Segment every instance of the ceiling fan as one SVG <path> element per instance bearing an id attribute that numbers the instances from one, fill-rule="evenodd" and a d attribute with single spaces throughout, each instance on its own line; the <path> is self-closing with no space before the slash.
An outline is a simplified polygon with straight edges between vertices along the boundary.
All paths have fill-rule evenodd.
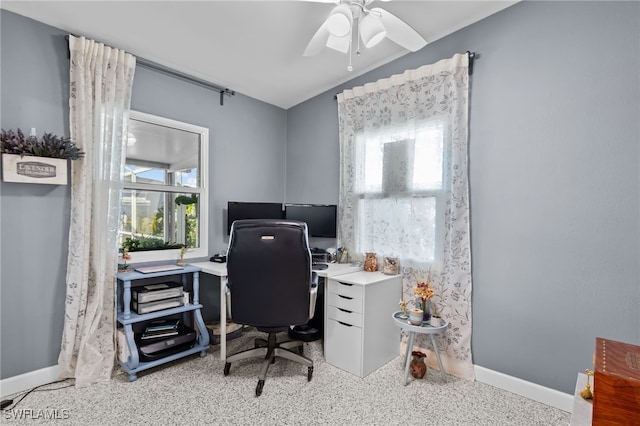
<path id="1" fill-rule="evenodd" d="M 357 45 L 356 54 L 360 54 L 360 41 L 366 49 L 373 47 L 386 38 L 407 49 L 414 52 L 425 46 L 427 42 L 412 28 L 403 21 L 387 11 L 378 7 L 368 8 L 374 0 L 305 0 L 336 4 L 325 21 L 315 33 L 304 51 L 304 56 L 313 56 L 318 54 L 326 47 L 346 54 L 351 51 L 354 38 Z M 351 72 L 351 65 L 347 67 Z"/>

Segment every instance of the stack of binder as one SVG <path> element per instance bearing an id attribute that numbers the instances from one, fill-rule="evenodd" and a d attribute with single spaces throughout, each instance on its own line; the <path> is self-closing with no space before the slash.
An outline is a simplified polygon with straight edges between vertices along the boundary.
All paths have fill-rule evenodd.
<path id="1" fill-rule="evenodd" d="M 178 307 L 183 305 L 183 285 L 173 282 L 167 282 L 165 283 L 153 284 L 132 288 L 132 310 L 138 314 L 144 314 L 160 310 Z"/>
<path id="2" fill-rule="evenodd" d="M 180 319 L 165 319 L 161 320 L 153 321 L 147 324 L 145 330 L 142 334 L 140 338 L 144 340 L 168 337 L 179 335 L 178 327 L 180 323 Z"/>

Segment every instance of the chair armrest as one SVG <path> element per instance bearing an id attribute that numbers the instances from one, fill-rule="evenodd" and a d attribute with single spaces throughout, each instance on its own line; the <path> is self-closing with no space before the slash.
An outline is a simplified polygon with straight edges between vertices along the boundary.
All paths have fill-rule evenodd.
<path id="1" fill-rule="evenodd" d="M 310 300 L 309 315 L 309 319 L 314 317 L 315 310 L 318 291 L 318 285 L 319 280 L 318 276 L 316 272 L 312 272 L 312 280 L 310 292 Z"/>

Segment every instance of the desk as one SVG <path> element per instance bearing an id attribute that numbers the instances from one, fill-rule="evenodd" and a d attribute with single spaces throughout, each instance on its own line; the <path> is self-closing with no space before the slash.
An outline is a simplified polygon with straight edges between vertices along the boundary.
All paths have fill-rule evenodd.
<path id="1" fill-rule="evenodd" d="M 227 272 L 226 263 L 210 262 L 201 262 L 191 263 L 191 265 L 196 267 L 201 268 L 202 272 L 220 277 L 220 359 L 226 360 L 226 324 L 227 312 L 225 291 Z M 339 264 L 335 263 L 330 265 L 327 269 L 314 271 L 320 277 L 325 278 L 325 286 L 328 278 L 359 271 L 363 268 L 360 266 L 353 266 L 350 264 Z"/>
<path id="2" fill-rule="evenodd" d="M 430 338 L 438 363 L 440 369 L 441 377 L 445 379 L 444 369 L 441 360 L 437 344 L 434 335 L 442 333 L 446 330 L 448 323 L 447 321 L 443 319 L 444 325 L 438 327 L 434 327 L 425 323 L 421 326 L 413 325 L 409 323 L 407 319 L 401 319 L 402 312 L 398 311 L 393 314 L 394 323 L 402 329 L 409 331 L 405 357 L 405 370 L 404 383 L 406 386 L 409 372 L 409 367 L 411 358 L 411 354 L 416 333 L 428 334 Z"/>

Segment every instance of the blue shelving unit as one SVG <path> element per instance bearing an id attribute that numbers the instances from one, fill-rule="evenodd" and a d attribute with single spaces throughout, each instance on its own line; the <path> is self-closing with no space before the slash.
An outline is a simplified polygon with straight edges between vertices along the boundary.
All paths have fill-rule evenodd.
<path id="1" fill-rule="evenodd" d="M 204 357 L 209 346 L 209 334 L 202 317 L 201 311 L 202 306 L 199 302 L 199 278 L 200 268 L 185 264 L 184 269 L 153 272 L 152 273 L 126 272 L 117 274 L 117 294 L 118 298 L 117 309 L 117 322 L 123 326 L 129 354 L 127 361 L 118 361 L 121 366 L 129 375 L 130 382 L 136 380 L 138 372 L 144 370 L 155 367 L 174 360 L 200 352 L 200 356 Z M 153 361 L 145 362 L 140 360 L 137 345 L 134 337 L 133 324 L 178 314 L 186 314 L 190 312 L 193 314 L 193 321 L 198 333 L 197 341 L 192 348 Z M 175 308 L 166 309 L 145 314 L 138 314 L 131 311 L 131 288 L 134 281 L 158 277 L 168 277 L 180 275 L 183 286 L 187 286 L 188 275 L 192 275 L 192 288 L 193 298 L 191 303 Z"/>

